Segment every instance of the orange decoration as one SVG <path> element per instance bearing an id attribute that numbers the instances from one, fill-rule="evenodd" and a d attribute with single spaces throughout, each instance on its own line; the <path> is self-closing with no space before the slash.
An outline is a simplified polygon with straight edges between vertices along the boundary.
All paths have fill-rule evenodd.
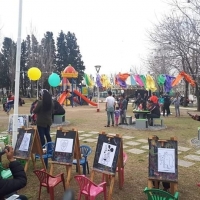
<path id="1" fill-rule="evenodd" d="M 172 83 L 172 87 L 178 84 L 180 81 L 181 80 L 184 78 L 188 83 L 194 87 L 196 86 L 196 83 L 195 82 L 190 75 L 186 74 L 183 70 L 182 72 L 180 72 L 178 76 L 177 75 L 176 79 L 174 79 Z"/>

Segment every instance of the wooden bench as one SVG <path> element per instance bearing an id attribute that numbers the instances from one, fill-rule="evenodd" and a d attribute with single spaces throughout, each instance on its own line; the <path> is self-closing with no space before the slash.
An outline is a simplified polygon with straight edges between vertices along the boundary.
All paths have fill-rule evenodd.
<path id="1" fill-rule="evenodd" d="M 63 124 L 61 123 L 65 122 L 65 115 L 53 115 L 53 123 L 56 124 Z"/>
<path id="2" fill-rule="evenodd" d="M 162 128 L 163 124 L 163 119 L 161 118 L 153 118 L 153 126 L 160 125 Z M 159 124 L 154 123 L 157 121 L 159 121 Z"/>
<path id="3" fill-rule="evenodd" d="M 138 129 L 144 129 L 148 128 L 148 120 L 146 119 L 136 119 L 135 122 L 135 128 Z"/>

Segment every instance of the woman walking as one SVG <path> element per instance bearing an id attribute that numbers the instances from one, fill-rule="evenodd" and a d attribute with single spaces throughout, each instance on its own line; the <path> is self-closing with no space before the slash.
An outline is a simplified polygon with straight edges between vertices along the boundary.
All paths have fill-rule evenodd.
<path id="1" fill-rule="evenodd" d="M 176 117 L 178 117 L 179 116 L 180 118 L 180 107 L 179 109 L 180 103 L 180 98 L 181 100 L 179 93 L 177 93 L 175 98 L 174 99 L 172 103 L 173 103 L 175 107 Z"/>
<path id="2" fill-rule="evenodd" d="M 50 127 L 52 123 L 53 105 L 52 98 L 50 94 L 47 90 L 42 90 L 41 95 L 41 100 L 38 101 L 36 106 L 34 110 L 34 112 L 37 116 L 37 118 L 36 123 L 40 138 L 41 143 L 42 147 L 45 143 L 45 136 L 47 141 L 47 142 L 51 142 L 50 131 Z"/>

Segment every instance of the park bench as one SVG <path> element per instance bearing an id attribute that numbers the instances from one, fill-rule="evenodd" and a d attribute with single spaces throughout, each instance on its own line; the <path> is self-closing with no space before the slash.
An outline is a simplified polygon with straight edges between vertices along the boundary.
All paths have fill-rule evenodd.
<path id="1" fill-rule="evenodd" d="M 163 119 L 161 118 L 153 118 L 153 126 L 160 125 L 162 128 L 163 124 Z M 159 124 L 154 123 L 156 122 L 159 121 Z"/>
<path id="2" fill-rule="evenodd" d="M 132 116 L 126 116 L 126 120 L 129 125 L 133 124 L 132 123 Z"/>
<path id="3" fill-rule="evenodd" d="M 138 129 L 144 129 L 148 128 L 148 120 L 146 119 L 136 119 L 135 122 L 135 128 Z"/>

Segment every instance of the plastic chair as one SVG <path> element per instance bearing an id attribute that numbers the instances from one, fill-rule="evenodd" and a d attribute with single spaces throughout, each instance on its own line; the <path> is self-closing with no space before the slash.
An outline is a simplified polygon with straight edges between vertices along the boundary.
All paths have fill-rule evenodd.
<path id="1" fill-rule="evenodd" d="M 10 169 L 5 169 L 2 165 L 2 163 L 0 163 L 0 172 L 2 179 L 7 179 L 11 177 L 12 177 L 12 173 Z"/>
<path id="2" fill-rule="evenodd" d="M 33 171 L 36 175 L 38 178 L 40 182 L 39 195 L 39 200 L 40 200 L 41 190 L 41 188 L 42 186 L 47 188 L 47 192 L 51 193 L 50 194 L 50 200 L 54 200 L 54 187 L 60 183 L 62 182 L 63 184 L 64 190 L 65 192 L 65 184 L 64 177 L 64 173 L 59 174 L 56 176 L 52 176 L 46 172 L 45 171 L 44 169 L 40 170 L 35 170 Z"/>
<path id="3" fill-rule="evenodd" d="M 82 157 L 79 161 L 83 168 L 83 174 L 86 175 L 86 167 L 89 175 L 89 166 L 87 158 L 92 152 L 92 150 L 89 146 L 85 145 L 81 145 L 80 148 L 81 155 Z M 73 164 L 76 165 L 76 172 L 77 170 L 77 160 L 75 160 L 77 159 L 73 160 Z"/>
<path id="4" fill-rule="evenodd" d="M 175 192 L 174 196 L 167 192 L 162 190 L 156 189 L 148 189 L 147 186 L 144 190 L 144 193 L 147 195 L 148 199 L 149 200 L 156 200 L 154 199 L 159 200 L 178 200 L 179 193 L 177 192 Z"/>
<path id="5" fill-rule="evenodd" d="M 46 167 L 47 169 L 48 167 L 48 158 L 52 158 L 55 144 L 54 142 L 50 142 L 46 143 L 42 148 L 47 150 L 46 151 L 43 155 L 42 157 L 43 157 Z M 35 160 L 40 158 L 40 155 L 36 154 L 35 155 Z"/>
<path id="6" fill-rule="evenodd" d="M 127 152 L 123 152 L 123 163 L 124 167 L 128 158 L 127 154 L 125 153 Z M 124 184 L 124 168 L 121 168 L 122 178 L 122 187 Z M 102 181 L 105 181 L 105 174 L 102 174 Z M 118 172 L 118 166 L 116 169 L 116 172 Z M 111 178 L 111 176 L 108 177 Z"/>
<path id="7" fill-rule="evenodd" d="M 84 197 L 89 200 L 95 200 L 96 196 L 100 194 L 100 193 L 104 193 L 104 200 L 108 199 L 107 198 L 106 189 L 106 182 L 102 182 L 101 184 L 97 185 L 94 183 L 88 178 L 84 175 L 77 175 L 74 177 L 79 185 L 80 189 L 78 197 L 78 200 L 82 200 L 81 199 L 82 194 L 86 196 Z"/>

